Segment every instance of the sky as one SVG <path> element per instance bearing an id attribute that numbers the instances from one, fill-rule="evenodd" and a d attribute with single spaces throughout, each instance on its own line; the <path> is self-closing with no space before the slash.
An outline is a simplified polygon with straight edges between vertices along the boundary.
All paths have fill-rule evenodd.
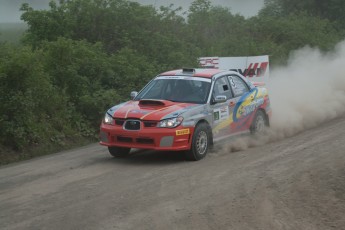
<path id="1" fill-rule="evenodd" d="M 48 4 L 50 0 L 0 0 L 0 22 L 20 22 L 20 17 L 21 13 L 19 9 L 22 3 L 27 2 L 35 9 L 45 9 L 49 8 Z M 216 6 L 218 5 L 230 8 L 232 13 L 238 13 L 246 17 L 250 17 L 256 15 L 261 8 L 262 8 L 264 4 L 264 0 L 211 0 L 212 5 Z M 176 8 L 182 6 L 186 12 L 193 0 L 135 0 L 142 4 L 149 5 L 153 5 L 157 7 L 162 6 L 168 6 L 173 3 Z"/>
<path id="2" fill-rule="evenodd" d="M 261 8 L 262 8 L 264 4 L 264 0 L 211 0 L 211 4 L 214 6 L 220 5 L 221 6 L 227 7 L 231 9 L 231 12 L 235 14 L 238 13 L 246 17 L 248 17 L 256 15 Z M 158 6 L 162 5 L 164 6 L 168 6 L 171 4 L 175 4 L 173 5 L 177 7 L 182 6 L 187 11 L 189 7 L 193 0 L 138 0 L 136 1 L 145 4 Z"/>

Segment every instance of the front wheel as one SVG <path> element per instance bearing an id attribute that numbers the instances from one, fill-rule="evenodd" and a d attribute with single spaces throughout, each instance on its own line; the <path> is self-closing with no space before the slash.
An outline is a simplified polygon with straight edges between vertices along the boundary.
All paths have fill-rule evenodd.
<path id="1" fill-rule="evenodd" d="M 129 155 L 130 149 L 131 148 L 120 147 L 116 147 L 112 146 L 114 147 L 108 147 L 109 153 L 114 157 L 125 157 Z"/>
<path id="2" fill-rule="evenodd" d="M 186 152 L 186 156 L 187 160 L 196 161 L 200 160 L 205 157 L 208 151 L 209 146 L 210 142 L 210 135 L 209 130 L 210 130 L 207 124 L 206 123 L 202 123 L 196 126 L 192 140 L 192 144 L 191 149 Z"/>

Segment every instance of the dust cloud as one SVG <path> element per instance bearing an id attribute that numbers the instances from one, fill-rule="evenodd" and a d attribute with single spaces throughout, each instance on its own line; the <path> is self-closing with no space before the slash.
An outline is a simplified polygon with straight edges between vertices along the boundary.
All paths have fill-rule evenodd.
<path id="1" fill-rule="evenodd" d="M 270 122 L 271 126 L 266 135 L 258 137 L 244 137 L 225 144 L 222 151 L 231 152 L 244 150 L 250 147 L 261 145 L 291 136 L 303 131 L 317 126 L 325 122 L 345 114 L 345 40 L 337 45 L 333 51 L 328 53 L 323 53 L 318 49 L 306 47 L 291 53 L 287 66 L 284 66 L 273 69 L 270 74 L 271 78 L 267 86 L 268 87 L 273 115 Z"/>

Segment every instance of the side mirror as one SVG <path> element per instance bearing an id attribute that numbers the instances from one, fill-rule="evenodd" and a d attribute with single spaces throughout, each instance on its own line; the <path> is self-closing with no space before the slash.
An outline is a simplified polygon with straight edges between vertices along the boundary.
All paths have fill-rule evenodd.
<path id="1" fill-rule="evenodd" d="M 130 94 L 130 98 L 133 100 L 138 94 L 138 92 L 136 91 L 132 91 Z"/>
<path id="2" fill-rule="evenodd" d="M 219 103 L 223 103 L 227 101 L 227 97 L 224 95 L 220 95 L 216 96 L 214 100 L 213 99 L 214 104 Z"/>

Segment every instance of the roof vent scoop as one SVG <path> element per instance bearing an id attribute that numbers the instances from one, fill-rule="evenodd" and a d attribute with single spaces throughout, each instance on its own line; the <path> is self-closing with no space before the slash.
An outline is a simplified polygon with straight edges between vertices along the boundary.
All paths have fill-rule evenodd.
<path id="1" fill-rule="evenodd" d="M 193 68 L 183 68 L 182 70 L 183 74 L 195 74 L 195 69 Z"/>

